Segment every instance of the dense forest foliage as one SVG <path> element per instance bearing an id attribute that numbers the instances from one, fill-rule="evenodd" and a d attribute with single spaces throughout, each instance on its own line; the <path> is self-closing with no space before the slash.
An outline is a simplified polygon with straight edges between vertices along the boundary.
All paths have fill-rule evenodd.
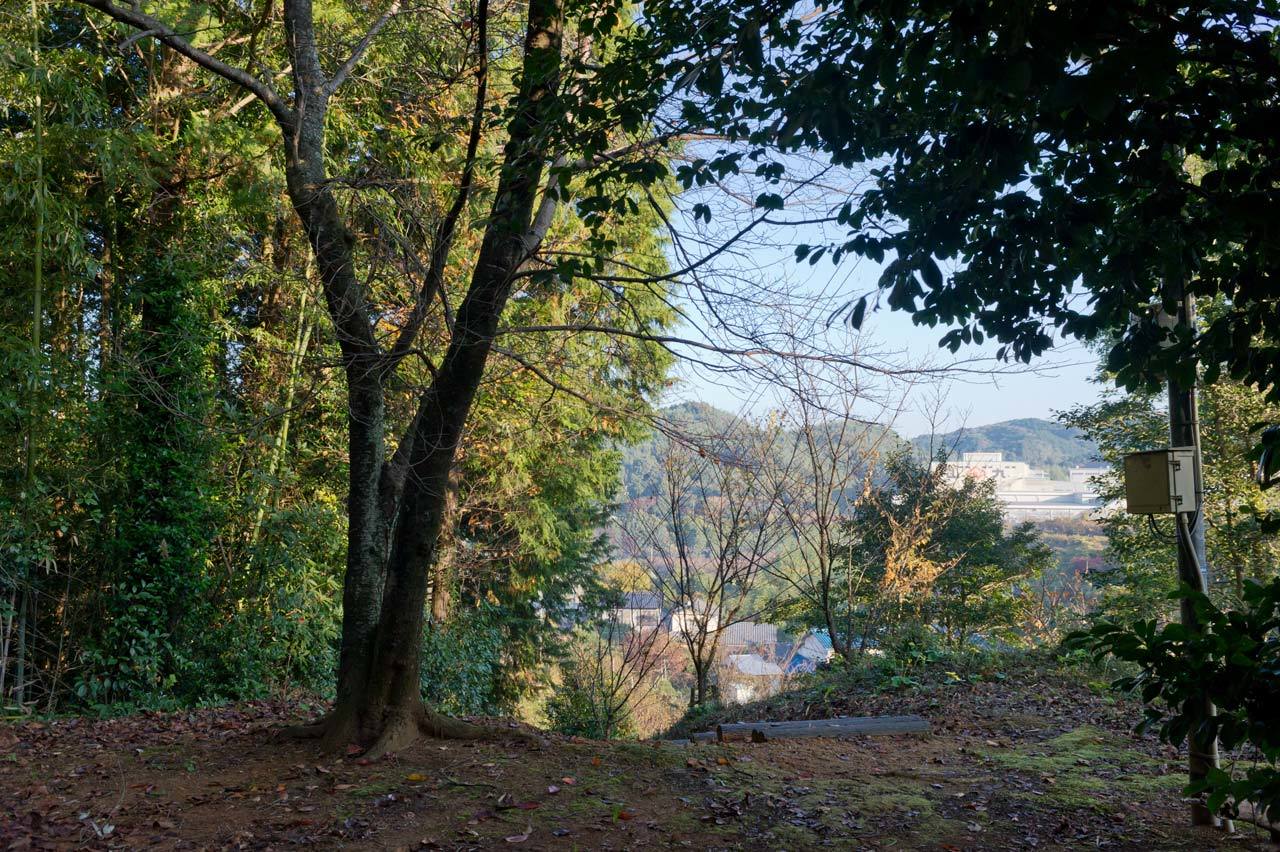
<path id="1" fill-rule="evenodd" d="M 325 313 L 318 272 L 286 198 L 284 165 L 272 151 L 268 118 L 226 87 L 194 85 L 192 66 L 151 40 L 136 41 L 124 52 L 83 8 L 65 8 L 33 21 L 6 15 L 4 230 L 4 299 L 5 439 L 4 506 L 4 693 L 20 704 L 66 709 L 252 696 L 286 683 L 331 689 L 347 526 L 349 390 L 342 379 L 343 353 Z M 576 586 L 587 584 L 602 553 L 598 522 L 617 484 L 618 448 L 637 437 L 649 395 L 663 383 L 669 356 L 642 340 L 548 333 L 525 339 L 488 373 L 475 401 L 479 424 L 459 446 L 450 479 L 448 552 L 435 560 L 430 649 L 423 676 L 431 693 L 457 712 L 507 707 L 526 685 L 527 667 L 558 641 L 547 620 Z M 394 288 L 398 265 L 423 262 L 405 241 L 419 241 L 449 212 L 460 218 L 457 253 L 472 252 L 481 208 L 436 191 L 430 177 L 464 162 L 469 139 L 455 131 L 467 94 L 422 80 L 400 98 L 357 99 L 333 120 L 330 155 L 348 160 L 351 180 L 372 190 L 343 197 L 344 212 L 370 247 L 359 268 L 376 288 Z M 576 316 L 658 329 L 672 319 L 658 292 L 637 289 L 622 306 L 595 286 L 529 285 L 506 313 L 510 325 L 563 322 Z M 466 60 L 466 42 L 450 48 L 430 26 L 382 42 L 379 66 L 406 50 L 440 72 Z M 613 232 L 627 266 L 660 271 L 665 266 L 653 216 Z M 433 367 L 426 357 L 387 388 L 388 417 L 407 423 L 416 391 Z M 548 246 L 573 244 L 582 225 L 564 215 L 551 225 Z M 420 345 L 427 352 L 448 338 L 446 325 L 427 325 Z M 441 298 L 455 303 L 464 280 L 452 273 L 441 282 Z M 491 163 L 500 141 L 483 135 L 475 157 Z M 388 289 L 387 322 L 412 310 Z M 630 417 L 600 417 L 599 404 L 634 410 Z M 389 79 L 375 75 L 353 83 L 373 93 Z M 590 387 L 591 405 L 574 393 Z"/>

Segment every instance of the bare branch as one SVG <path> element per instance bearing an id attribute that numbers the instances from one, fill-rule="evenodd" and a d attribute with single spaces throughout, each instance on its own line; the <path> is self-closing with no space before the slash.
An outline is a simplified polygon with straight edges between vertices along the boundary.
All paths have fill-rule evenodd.
<path id="1" fill-rule="evenodd" d="M 444 284 L 445 270 L 459 221 L 473 187 L 478 150 L 483 128 L 488 76 L 488 0 L 481 0 L 478 8 L 476 94 L 468 140 L 465 163 L 453 203 L 435 232 L 430 261 L 414 305 L 389 354 L 388 369 L 393 368 L 410 349 L 426 317 L 429 306 L 437 293 L 445 300 Z M 444 306 L 447 314 L 447 301 Z"/>
<path id="2" fill-rule="evenodd" d="M 264 103 L 279 123 L 285 127 L 293 127 L 294 113 L 268 83 L 264 82 L 244 69 L 227 64 L 193 45 L 166 24 L 134 7 L 121 7 L 108 0 L 77 0 L 82 4 L 100 11 L 117 21 L 141 31 L 142 36 L 153 38 L 205 69 L 247 90 Z"/>
<path id="3" fill-rule="evenodd" d="M 725 137 L 709 133 L 672 130 L 637 142 L 599 153 L 594 156 L 560 164 L 560 168 L 574 172 L 582 171 L 612 161 L 620 159 L 634 153 L 647 152 L 674 142 L 705 141 L 724 139 Z"/>
<path id="4" fill-rule="evenodd" d="M 562 325 L 510 326 L 496 331 L 497 336 L 532 333 L 596 333 L 626 337 L 660 344 L 664 346 L 683 346 L 734 357 L 767 357 L 845 365 L 888 376 L 933 375 L 973 372 L 988 374 L 989 370 L 972 370 L 959 366 L 889 368 L 849 356 L 822 352 L 782 351 L 769 346 L 729 347 L 685 337 L 666 334 L 655 334 L 609 326 L 586 324 L 566 324 Z"/>
<path id="5" fill-rule="evenodd" d="M 376 36 L 399 11 L 402 6 L 400 0 L 393 0 L 386 9 L 373 24 L 356 46 L 351 54 L 324 86 L 325 94 L 332 95 L 343 83 L 358 64 Z"/>
<path id="6" fill-rule="evenodd" d="M 562 155 L 554 161 L 542 194 L 542 198 L 533 218 L 532 223 L 524 238 L 526 255 L 532 257 L 540 245 L 551 225 L 560 199 L 560 180 L 558 170 L 563 168 L 566 161 Z"/>

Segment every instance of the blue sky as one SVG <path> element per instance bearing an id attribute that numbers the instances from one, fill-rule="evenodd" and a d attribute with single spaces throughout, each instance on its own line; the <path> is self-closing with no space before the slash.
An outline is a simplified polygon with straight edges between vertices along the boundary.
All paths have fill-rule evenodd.
<path id="1" fill-rule="evenodd" d="M 873 347 L 896 351 L 900 360 L 946 362 L 954 358 L 986 359 L 982 366 L 990 375 L 969 374 L 942 380 L 936 386 L 913 391 L 893 425 L 900 434 L 911 436 L 930 431 L 929 409 L 937 409 L 944 421 L 938 426 L 943 431 L 1025 417 L 1052 418 L 1055 412 L 1098 401 L 1104 388 L 1093 381 L 1098 358 L 1081 343 L 1066 339 L 1031 365 L 1004 365 L 994 360 L 997 345 L 967 346 L 955 356 L 937 346 L 946 329 L 915 326 L 908 315 L 885 309 L 868 311 L 862 330 Z M 794 259 L 795 242 L 818 244 L 834 237 L 811 228 L 779 229 L 761 234 L 751 243 L 745 243 L 720 264 L 726 275 L 763 282 L 774 293 L 784 293 L 808 304 L 810 313 L 826 315 L 842 304 L 874 291 L 881 268 L 865 260 L 845 260 L 837 266 L 825 259 L 812 266 Z M 680 368 L 681 385 L 671 396 L 671 401 L 700 400 L 730 411 L 761 414 L 770 406 L 768 391 L 745 380 L 686 364 Z"/>
<path id="2" fill-rule="evenodd" d="M 978 426 L 1012 419 L 1033 417 L 1051 419 L 1054 412 L 1098 401 L 1103 387 L 1091 381 L 1096 368 L 1096 357 L 1079 344 L 1065 341 L 1058 349 L 1031 365 L 1036 372 L 1021 372 L 1014 368 L 987 378 L 973 377 L 944 381 L 943 429 Z M 680 370 L 681 384 L 672 399 L 703 401 L 729 411 L 762 413 L 768 407 L 759 388 L 735 385 L 720 375 L 713 375 L 690 366 Z M 883 339 L 891 339 L 912 355 L 929 355 L 938 351 L 937 342 L 945 330 L 915 327 L 905 314 L 881 312 L 868 317 L 866 327 Z M 930 431 L 928 412 L 933 394 L 922 391 L 894 423 L 897 431 L 907 437 Z M 973 347 L 978 351 L 984 350 L 993 356 L 993 347 Z"/>

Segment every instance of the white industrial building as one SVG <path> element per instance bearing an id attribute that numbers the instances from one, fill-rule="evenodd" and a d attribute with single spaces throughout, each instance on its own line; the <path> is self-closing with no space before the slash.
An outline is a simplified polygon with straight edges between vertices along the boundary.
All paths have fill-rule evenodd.
<path id="1" fill-rule="evenodd" d="M 1093 478 L 1106 473 L 1107 468 L 1079 467 L 1070 469 L 1068 480 L 1050 479 L 1047 473 L 1033 468 L 1021 461 L 1006 461 L 1001 452 L 967 452 L 958 460 L 946 462 L 945 476 L 948 483 L 958 488 L 966 479 L 991 479 L 995 484 L 995 496 L 1004 505 L 1006 517 L 1012 520 L 1038 520 L 1084 516 L 1102 506 Z"/>

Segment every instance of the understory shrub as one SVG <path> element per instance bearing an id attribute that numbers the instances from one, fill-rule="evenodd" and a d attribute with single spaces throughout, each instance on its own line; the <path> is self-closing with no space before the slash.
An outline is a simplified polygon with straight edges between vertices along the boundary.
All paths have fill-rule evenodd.
<path id="1" fill-rule="evenodd" d="M 459 608 L 444 625 L 425 626 L 420 671 L 424 698 L 440 711 L 452 715 L 500 715 L 510 710 L 503 698 L 505 639 L 501 608 L 482 603 L 476 608 Z"/>
<path id="2" fill-rule="evenodd" d="M 1192 736 L 1217 736 L 1223 748 L 1250 762 L 1239 772 L 1230 767 L 1212 771 L 1204 781 L 1187 787 L 1187 794 L 1204 794 L 1211 810 L 1237 816 L 1240 803 L 1252 802 L 1272 821 L 1280 820 L 1280 643 L 1280 578 L 1266 584 L 1247 583 L 1238 609 L 1222 610 L 1203 594 L 1186 586 L 1172 596 L 1189 599 L 1205 629 L 1194 633 L 1180 623 L 1159 624 L 1154 620 L 1139 620 L 1127 626 L 1106 620 L 1069 638 L 1068 646 L 1088 648 L 1098 657 L 1110 656 L 1137 666 L 1137 674 L 1116 679 L 1114 687 L 1139 694 L 1146 708 L 1139 728 L 1156 727 L 1162 740 L 1180 746 Z M 1218 708 L 1217 716 L 1202 720 L 1194 711 L 1194 698 L 1205 692 Z"/>

